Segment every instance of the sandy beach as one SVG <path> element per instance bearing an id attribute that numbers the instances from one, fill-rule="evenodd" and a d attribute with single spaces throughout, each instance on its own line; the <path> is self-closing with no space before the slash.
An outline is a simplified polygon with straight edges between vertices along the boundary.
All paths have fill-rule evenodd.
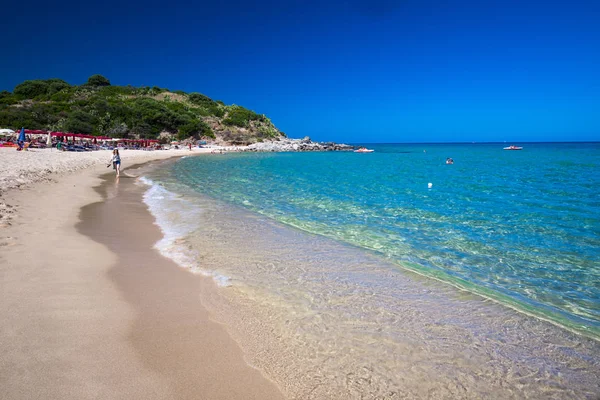
<path id="1" fill-rule="evenodd" d="M 205 285 L 214 284 L 208 279 L 186 273 L 151 248 L 161 234 L 140 199 L 141 191 L 128 176 L 126 169 L 134 164 L 192 154 L 189 150 L 167 151 L 122 151 L 124 173 L 118 183 L 106 167 L 111 152 L 65 153 L 48 150 L 17 152 L 12 149 L 0 149 L 0 162 L 3 172 L 0 182 L 0 269 L 1 273 L 0 384 L 3 399 L 95 399 L 100 398 L 191 399 L 277 399 L 282 397 L 276 386 L 244 361 L 242 351 L 226 332 L 225 327 L 212 321 L 208 313 L 197 300 L 199 290 Z"/>
<path id="2" fill-rule="evenodd" d="M 597 398 L 598 389 L 597 342 L 465 291 L 407 272 L 400 272 L 377 255 L 318 235 L 313 235 L 208 197 L 181 188 L 167 179 L 173 171 L 203 177 L 187 186 L 223 187 L 231 180 L 219 165 L 239 164 L 238 157 L 204 154 L 213 150 L 122 151 L 123 170 L 119 179 L 107 165 L 111 152 L 61 153 L 51 150 L 23 152 L 0 148 L 0 165 L 4 172 L 0 188 L 0 319 L 0 386 L 3 399 L 398 399 L 402 398 L 533 399 Z M 192 233 L 168 230 L 173 220 L 193 224 Z M 282 161 L 288 155 L 273 155 L 270 159 Z M 193 261 L 181 263 L 189 250 Z M 244 159 L 265 160 L 262 154 Z M 196 155 L 174 162 L 177 157 Z M 268 199 L 278 194 L 269 190 Z"/>

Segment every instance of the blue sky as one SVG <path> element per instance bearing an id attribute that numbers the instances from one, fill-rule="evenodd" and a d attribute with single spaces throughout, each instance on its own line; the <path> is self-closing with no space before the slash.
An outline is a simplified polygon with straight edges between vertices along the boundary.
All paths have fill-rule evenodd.
<path id="1" fill-rule="evenodd" d="M 306 1 L 250 2 L 114 1 L 101 2 L 12 2 L 3 7 L 2 52 L 4 61 L 0 64 L 0 90 L 13 90 L 15 85 L 27 79 L 61 78 L 75 85 L 85 82 L 90 75 L 99 73 L 109 78 L 114 85 L 159 86 L 174 90 L 197 91 L 228 104 L 239 104 L 269 116 L 278 127 L 292 137 L 310 136 L 315 140 L 349 142 L 546 141 L 575 141 L 600 140 L 600 1 L 395 1 L 380 0 L 320 2 Z"/>

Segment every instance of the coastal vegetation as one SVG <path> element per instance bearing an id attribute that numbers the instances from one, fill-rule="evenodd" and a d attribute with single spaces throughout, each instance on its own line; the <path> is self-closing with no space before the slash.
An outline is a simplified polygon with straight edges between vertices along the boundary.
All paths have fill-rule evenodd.
<path id="1" fill-rule="evenodd" d="M 200 93 L 189 93 L 157 87 L 112 86 L 110 80 L 101 75 L 92 75 L 83 85 L 72 85 L 61 79 L 27 80 L 16 86 L 12 92 L 0 91 L 0 126 L 16 129 L 23 128 L 79 133 L 120 138 L 130 137 L 168 140 L 174 138 L 214 139 L 233 144 L 248 144 L 285 137 L 266 116 L 237 105 L 227 105 Z"/>

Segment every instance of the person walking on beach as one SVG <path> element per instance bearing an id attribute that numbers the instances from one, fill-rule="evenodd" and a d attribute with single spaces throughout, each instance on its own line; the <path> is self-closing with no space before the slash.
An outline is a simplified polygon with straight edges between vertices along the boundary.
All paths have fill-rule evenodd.
<path id="1" fill-rule="evenodd" d="M 113 167 L 113 169 L 115 169 L 117 178 L 120 174 L 120 166 L 121 162 L 119 152 L 117 148 L 116 147 L 113 151 L 111 160 Z M 110 166 L 110 162 L 107 166 L 108 167 Z"/>

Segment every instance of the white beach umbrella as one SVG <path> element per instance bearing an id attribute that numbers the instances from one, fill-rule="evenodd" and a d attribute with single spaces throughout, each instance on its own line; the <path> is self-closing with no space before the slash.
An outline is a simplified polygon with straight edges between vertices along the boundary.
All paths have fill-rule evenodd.
<path id="1" fill-rule="evenodd" d="M 47 146 L 51 146 L 52 144 L 51 132 L 49 130 L 47 138 Z"/>
<path id="2" fill-rule="evenodd" d="M 0 129 L 0 134 L 5 135 L 10 135 L 15 134 L 15 131 L 10 129 Z"/>

